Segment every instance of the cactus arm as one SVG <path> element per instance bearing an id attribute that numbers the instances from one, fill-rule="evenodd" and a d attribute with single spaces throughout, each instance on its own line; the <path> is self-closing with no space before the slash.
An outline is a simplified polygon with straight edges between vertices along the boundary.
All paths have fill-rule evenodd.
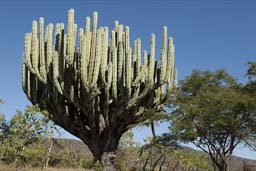
<path id="1" fill-rule="evenodd" d="M 152 86 L 154 83 L 154 76 L 155 60 L 155 34 L 151 34 L 150 49 L 150 53 L 148 68 L 148 78 L 149 84 L 147 85 Z"/>
<path id="2" fill-rule="evenodd" d="M 161 55 L 160 62 L 159 75 L 160 73 L 159 79 L 160 89 L 159 87 L 157 96 L 159 97 L 159 102 L 160 100 L 164 95 L 165 93 L 165 84 L 164 86 L 165 82 L 166 73 L 167 61 L 167 54 L 166 56 L 167 52 L 167 27 L 165 26 L 163 27 L 162 40 L 162 44 Z"/>
<path id="3" fill-rule="evenodd" d="M 146 83 L 148 76 L 148 55 L 146 50 L 144 50 L 143 53 L 143 66 L 144 72 L 145 74 L 143 79 L 145 83 Z"/>
<path id="4" fill-rule="evenodd" d="M 45 55 L 44 42 L 45 44 L 44 37 L 44 18 L 40 17 L 39 22 L 39 50 L 40 66 L 40 74 L 45 81 L 45 83 L 47 83 L 46 79 L 47 79 L 46 73 L 45 62 Z"/>
<path id="5" fill-rule="evenodd" d="M 167 86 L 167 91 L 170 92 L 172 88 L 173 84 L 174 70 L 174 59 L 175 55 L 174 57 L 175 48 L 174 46 L 172 37 L 170 37 L 168 41 L 169 46 L 168 51 L 168 56 L 166 70 L 166 80 L 167 84 L 168 88 Z"/>
<path id="6" fill-rule="evenodd" d="M 136 65 L 137 64 L 136 68 L 138 69 L 136 69 L 138 73 L 140 72 L 141 62 L 141 39 L 138 38 L 137 40 L 137 44 L 136 47 L 137 45 L 136 51 L 137 49 L 136 53 L 137 59 Z"/>
<path id="7" fill-rule="evenodd" d="M 26 65 L 30 71 L 31 72 L 34 74 L 35 74 L 35 71 L 32 66 L 31 57 L 31 33 L 27 33 L 25 34 L 24 47 L 24 51 L 25 61 Z"/>
<path id="8" fill-rule="evenodd" d="M 101 79 L 103 82 L 103 84 L 106 84 L 106 78 L 105 78 L 107 66 L 108 50 L 108 27 L 104 27 L 102 39 L 102 50 L 101 55 L 102 53 L 101 62 L 100 71 Z"/>
<path id="9" fill-rule="evenodd" d="M 47 73 L 50 73 L 51 72 L 50 69 L 52 61 L 52 38 L 53 28 L 53 24 L 51 23 L 47 26 L 46 47 L 46 69 Z"/>
<path id="10" fill-rule="evenodd" d="M 89 75 L 88 79 L 91 83 L 92 82 L 92 78 L 94 69 L 95 58 L 96 44 L 97 28 L 98 14 L 99 13 L 95 12 L 94 11 L 93 16 L 92 30 L 91 43 L 90 53 L 89 66 Z"/>
<path id="11" fill-rule="evenodd" d="M 91 47 L 92 33 L 90 31 L 90 19 L 88 16 L 86 19 L 86 27 L 85 31 L 86 47 L 86 54 L 87 66 L 86 66 L 88 69 L 89 60 L 90 62 Z"/>
<path id="12" fill-rule="evenodd" d="M 176 68 L 174 71 L 174 88 L 178 87 L 177 86 L 177 82 L 178 70 Z"/>
<path id="13" fill-rule="evenodd" d="M 85 31 L 84 36 L 84 40 L 82 41 L 81 54 L 81 82 L 84 89 L 86 89 L 87 86 L 88 66 L 90 51 L 90 39 L 91 41 L 90 34 L 90 18 L 88 17 L 86 17 Z"/>
<path id="14" fill-rule="evenodd" d="M 81 58 L 82 54 L 83 53 L 85 52 L 83 52 L 84 42 L 84 30 L 85 29 L 81 28 L 79 30 L 79 40 L 78 49 L 78 53 Z"/>
<path id="15" fill-rule="evenodd" d="M 67 54 L 69 59 L 69 63 L 72 64 L 73 64 L 74 58 L 74 46 L 73 46 L 75 42 L 74 41 L 75 37 L 74 39 L 74 9 L 70 9 L 68 12 L 68 16 L 67 31 Z"/>
<path id="16" fill-rule="evenodd" d="M 27 72 L 25 55 L 23 53 L 22 62 L 22 88 L 25 93 L 27 93 L 28 92 L 27 87 L 28 86 L 27 83 Z"/>
<path id="17" fill-rule="evenodd" d="M 37 23 L 38 22 L 34 21 L 32 23 L 32 30 L 31 47 L 31 53 L 32 65 L 33 69 L 39 80 L 45 83 L 45 81 L 41 76 L 39 72 L 38 66 L 39 64 L 39 51 L 38 53 L 39 46 L 38 48 L 39 41 L 37 37 Z"/>
<path id="18" fill-rule="evenodd" d="M 123 42 L 120 40 L 118 44 L 118 57 L 117 61 L 118 59 L 117 63 L 118 61 L 117 72 L 117 76 L 118 86 L 123 86 L 119 84 L 123 83 L 122 82 L 123 71 L 123 67 L 124 61 L 123 63 L 124 58 L 124 54 L 123 49 L 124 51 L 123 46 Z"/>
<path id="19" fill-rule="evenodd" d="M 63 94 L 63 92 L 60 85 L 58 78 L 59 78 L 59 68 L 58 68 L 59 66 L 58 61 L 59 63 L 58 57 L 59 55 L 57 51 L 54 51 L 53 54 L 53 79 L 54 85 L 59 93 L 62 94 Z"/>
<path id="20" fill-rule="evenodd" d="M 110 48 L 111 48 L 115 47 L 116 37 L 116 33 L 113 29 L 111 32 L 111 43 Z"/>
<path id="21" fill-rule="evenodd" d="M 76 43 L 77 31 L 78 25 L 76 24 L 74 24 L 73 36 L 74 38 L 73 37 L 74 41 L 73 39 L 73 46 L 72 44 L 74 52 L 75 55 L 76 49 Z M 74 54 L 73 56 L 75 56 Z"/>
<path id="22" fill-rule="evenodd" d="M 127 25 L 125 28 L 125 53 L 127 54 L 130 50 L 130 42 L 129 35 L 130 37 L 129 33 L 130 34 L 129 28 Z"/>
<path id="23" fill-rule="evenodd" d="M 131 60 L 132 56 L 131 58 L 131 48 L 130 51 L 129 49 L 126 57 L 126 60 L 125 65 L 126 63 L 125 72 L 126 76 L 125 74 L 126 84 L 125 82 L 126 89 L 126 95 L 128 99 L 131 95 L 131 72 L 132 74 L 131 69 L 132 65 Z"/>
<path id="24" fill-rule="evenodd" d="M 101 50 L 102 46 L 101 41 L 102 43 L 101 39 L 102 31 L 103 33 L 103 28 L 102 28 L 98 30 L 97 33 L 96 50 L 95 57 L 94 68 L 92 82 L 93 85 L 94 83 L 95 87 L 98 79 L 100 66 L 101 60 Z"/>
<path id="25" fill-rule="evenodd" d="M 167 27 L 165 26 L 164 28 L 163 26 L 162 42 L 161 58 L 160 61 L 160 84 L 163 84 L 165 82 L 166 68 L 166 58 L 167 42 Z"/>
<path id="26" fill-rule="evenodd" d="M 32 64 L 33 70 L 36 72 L 34 73 L 38 73 L 38 47 L 37 32 L 37 23 L 38 22 L 34 21 L 32 23 L 32 31 L 31 46 L 31 52 Z"/>
<path id="27" fill-rule="evenodd" d="M 117 45 L 116 43 L 117 46 L 120 41 L 121 43 L 123 36 L 123 25 L 121 24 L 122 25 L 118 25 L 117 32 L 117 43 L 116 41 Z"/>
<path id="28" fill-rule="evenodd" d="M 106 99 L 106 103 L 110 104 L 111 102 L 112 104 L 112 99 L 110 99 L 110 95 L 109 91 L 111 86 L 112 80 L 113 71 L 112 70 L 113 66 L 112 62 L 109 62 L 108 66 L 108 70 L 107 81 L 108 82 L 106 86 L 105 85 L 106 89 L 105 90 L 108 95 L 106 96 L 107 98 Z"/>
<path id="29" fill-rule="evenodd" d="M 114 99 L 117 100 L 117 49 L 115 46 L 112 50 L 112 58 L 113 66 L 112 70 L 113 68 L 112 73 L 113 71 L 112 80 L 112 84 L 111 82 L 112 86 L 112 91 Z"/>

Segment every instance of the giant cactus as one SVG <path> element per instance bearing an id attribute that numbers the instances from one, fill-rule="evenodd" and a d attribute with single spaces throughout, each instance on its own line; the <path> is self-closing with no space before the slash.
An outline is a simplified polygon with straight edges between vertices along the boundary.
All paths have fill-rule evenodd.
<path id="1" fill-rule="evenodd" d="M 67 31 L 64 31 L 64 23 L 56 23 L 53 37 L 53 31 L 54 27 L 52 23 L 44 27 L 44 18 L 39 18 L 39 27 L 36 20 L 32 22 L 32 33 L 25 33 L 23 60 L 22 81 L 23 89 L 30 101 L 34 104 L 38 104 L 42 109 L 46 109 L 51 115 L 51 119 L 57 124 L 86 143 L 93 154 L 95 161 L 100 160 L 106 170 L 116 169 L 113 163 L 109 165 L 110 168 L 105 167 L 108 157 L 115 152 L 121 135 L 133 125 L 144 120 L 143 115 L 150 110 L 158 109 L 164 101 L 167 93 L 171 91 L 176 86 L 176 82 L 177 73 L 174 69 L 174 50 L 173 39 L 167 37 L 167 27 L 163 27 L 161 56 L 158 62 L 155 57 L 155 34 L 151 35 L 149 56 L 146 51 L 141 52 L 141 39 L 135 39 L 132 50 L 130 45 L 129 30 L 128 26 L 124 26 L 115 21 L 114 29 L 109 33 L 108 27 L 103 27 L 97 28 L 98 15 L 97 12 L 93 12 L 92 25 L 90 22 L 90 18 L 86 16 L 86 20 L 85 28 L 79 28 L 77 37 L 77 26 L 74 21 L 74 9 L 68 11 Z"/>

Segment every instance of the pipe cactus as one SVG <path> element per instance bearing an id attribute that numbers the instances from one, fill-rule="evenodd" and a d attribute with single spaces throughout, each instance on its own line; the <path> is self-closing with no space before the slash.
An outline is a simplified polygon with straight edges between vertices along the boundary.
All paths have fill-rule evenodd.
<path id="1" fill-rule="evenodd" d="M 54 35 L 52 22 L 45 27 L 43 18 L 39 18 L 39 27 L 36 20 L 32 22 L 32 32 L 25 34 L 22 74 L 22 83 L 23 89 L 30 101 L 34 104 L 38 104 L 42 109 L 46 109 L 51 115 L 51 119 L 57 124 L 86 143 L 93 154 L 95 161 L 101 160 L 103 164 L 111 161 L 106 161 L 110 153 L 114 153 L 117 148 L 118 142 L 121 136 L 130 126 L 142 121 L 143 115 L 148 111 L 152 109 L 159 109 L 159 107 L 164 101 L 167 93 L 173 90 L 177 83 L 177 72 L 174 68 L 174 50 L 173 39 L 167 36 L 167 27 L 163 28 L 161 56 L 159 62 L 156 61 L 155 54 L 155 35 L 151 34 L 150 45 L 150 52 L 145 51 L 141 52 L 141 39 L 135 39 L 133 49 L 130 45 L 130 31 L 128 26 L 124 26 L 115 21 L 114 29 L 109 33 L 108 27 L 102 27 L 98 28 L 98 16 L 97 11 L 93 13 L 92 24 L 89 17 L 85 18 L 86 23 L 84 28 L 79 29 L 77 37 L 77 26 L 74 20 L 74 11 L 72 8 L 68 13 L 67 29 L 65 33 L 63 23 L 56 23 Z M 105 168 L 105 170 L 116 170 L 115 165 L 111 168 Z"/>

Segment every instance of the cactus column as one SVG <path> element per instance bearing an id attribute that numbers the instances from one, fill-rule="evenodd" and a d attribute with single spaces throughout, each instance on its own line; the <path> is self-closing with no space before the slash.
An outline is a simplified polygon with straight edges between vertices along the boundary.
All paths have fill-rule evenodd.
<path id="1" fill-rule="evenodd" d="M 166 98 L 166 94 L 173 90 L 176 85 L 177 79 L 177 73 L 174 69 L 174 47 L 172 38 L 167 38 L 167 27 L 163 28 L 163 37 L 160 61 L 156 61 L 155 56 L 155 34 L 151 35 L 149 56 L 146 50 L 141 53 L 141 39 L 135 39 L 133 50 L 130 46 L 129 27 L 115 22 L 114 28 L 110 33 L 108 27 L 97 27 L 98 16 L 97 11 L 93 13 L 92 24 L 89 17 L 86 17 L 85 28 L 81 28 L 77 31 L 77 26 L 74 21 L 74 11 L 72 8 L 68 13 L 67 28 L 65 32 L 63 23 L 57 23 L 54 28 L 53 24 L 51 23 L 45 27 L 43 18 L 39 18 L 39 27 L 36 20 L 32 22 L 32 32 L 25 34 L 24 50 L 23 57 L 22 81 L 23 89 L 30 101 L 34 104 L 39 105 L 41 109 L 46 109 L 50 114 L 52 120 L 57 124 L 86 143 L 93 154 L 95 161 L 99 160 L 102 162 L 103 170 L 116 170 L 115 159 L 115 152 L 121 135 L 133 125 L 146 119 L 143 115 L 152 110 L 159 110 Z"/>

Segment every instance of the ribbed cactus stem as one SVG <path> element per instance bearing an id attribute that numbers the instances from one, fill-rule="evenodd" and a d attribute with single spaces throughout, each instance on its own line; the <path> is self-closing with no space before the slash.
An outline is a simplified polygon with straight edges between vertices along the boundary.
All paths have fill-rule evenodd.
<path id="1" fill-rule="evenodd" d="M 89 61 L 89 74 L 88 76 L 90 77 L 88 79 L 91 83 L 94 69 L 95 58 L 96 46 L 97 26 L 98 16 L 97 12 L 94 12 L 93 15 L 92 31 L 91 38 L 90 56 Z"/>
<path id="2" fill-rule="evenodd" d="M 54 50 L 58 51 L 60 53 L 61 48 L 60 50 L 61 42 L 61 32 L 60 23 L 57 23 L 55 26 L 55 37 L 54 35 L 55 39 L 54 46 Z"/>
<path id="3" fill-rule="evenodd" d="M 35 74 L 35 72 L 32 66 L 31 57 L 30 53 L 31 54 L 32 53 L 31 50 L 31 33 L 27 33 L 25 34 L 24 47 L 24 53 L 26 64 L 30 71 L 31 72 Z"/>
<path id="4" fill-rule="evenodd" d="M 85 42 L 84 46 L 85 50 L 85 57 L 87 61 L 86 60 L 87 65 L 86 66 L 87 68 L 89 63 L 90 57 L 91 42 L 91 38 L 90 25 L 90 18 L 88 17 L 86 17 L 86 22 L 85 31 L 85 35 L 84 39 L 85 37 Z"/>
<path id="5" fill-rule="evenodd" d="M 79 37 L 78 50 L 79 54 L 81 55 L 83 47 L 84 35 L 84 30 L 85 29 L 81 28 L 79 30 Z"/>
<path id="6" fill-rule="evenodd" d="M 31 100 L 31 87 L 30 80 L 31 82 L 30 77 L 30 72 L 26 64 L 26 59 L 23 53 L 22 64 L 22 87 L 23 91 L 28 95 L 26 96 L 30 99 L 28 100 Z"/>
<path id="7" fill-rule="evenodd" d="M 168 42 L 169 45 L 168 50 L 167 66 L 166 71 L 166 78 L 165 78 L 168 85 L 168 91 L 170 92 L 172 88 L 174 73 L 174 58 L 175 48 L 174 46 L 172 37 L 169 37 Z"/>
<path id="8" fill-rule="evenodd" d="M 116 41 L 116 33 L 113 29 L 111 32 L 111 47 L 110 45 L 111 48 L 115 47 Z"/>
<path id="9" fill-rule="evenodd" d="M 87 86 L 88 78 L 88 66 L 90 58 L 90 54 L 91 40 L 90 23 L 90 18 L 88 17 L 86 17 L 85 23 L 86 21 L 85 27 L 84 40 L 83 39 L 82 43 L 81 52 L 82 50 L 81 57 L 81 82 L 84 88 L 88 87 Z"/>
<path id="10" fill-rule="evenodd" d="M 146 68 L 148 64 L 148 55 L 146 50 L 144 50 L 143 53 L 143 64 Z"/>
<path id="11" fill-rule="evenodd" d="M 74 24 L 73 37 L 74 37 L 73 46 L 74 53 L 75 53 L 76 45 L 76 43 L 77 31 L 78 25 L 76 24 Z"/>
<path id="12" fill-rule="evenodd" d="M 118 26 L 117 39 L 117 45 L 121 40 L 122 42 L 123 32 L 123 25 L 122 24 Z"/>
<path id="13" fill-rule="evenodd" d="M 113 68 L 112 83 L 112 91 L 114 99 L 117 99 L 117 49 L 115 46 L 112 50 L 112 58 L 113 66 L 112 70 Z"/>
<path id="14" fill-rule="evenodd" d="M 32 23 L 32 34 L 31 49 L 32 66 L 33 68 L 36 73 L 38 72 L 38 46 L 37 31 L 37 23 L 38 22 L 34 21 Z"/>
<path id="15" fill-rule="evenodd" d="M 45 44 L 44 37 L 44 18 L 40 17 L 39 22 L 39 50 L 40 66 L 40 74 L 44 80 L 45 80 L 47 76 L 46 75 L 45 60 L 45 53 L 44 42 Z"/>
<path id="16" fill-rule="evenodd" d="M 165 26 L 163 27 L 162 40 L 162 49 L 166 51 L 167 49 L 167 38 L 168 40 L 167 33 L 167 27 Z"/>
<path id="17" fill-rule="evenodd" d="M 108 27 L 104 27 L 102 38 L 102 46 L 101 59 L 100 72 L 101 78 L 104 84 L 106 84 L 106 80 L 105 76 L 107 67 L 108 49 Z"/>
<path id="18" fill-rule="evenodd" d="M 69 63 L 72 64 L 73 64 L 74 58 L 74 42 L 75 44 L 74 39 L 75 41 L 74 34 L 74 9 L 70 9 L 68 12 L 68 16 L 67 33 L 67 54 L 69 58 Z"/>
<path id="19" fill-rule="evenodd" d="M 154 72 L 154 77 L 153 75 L 154 80 L 154 84 L 158 84 L 160 81 L 160 77 L 159 72 L 160 74 L 158 66 L 158 62 L 159 61 L 155 60 L 154 70 L 153 74 Z"/>
<path id="20" fill-rule="evenodd" d="M 55 48 L 54 50 L 58 52 L 58 66 L 59 64 L 58 68 L 59 78 L 62 79 L 63 79 L 64 68 L 63 64 L 64 66 L 63 47 L 64 36 L 63 34 L 64 28 L 64 24 L 62 23 L 57 23 L 55 29 L 55 37 L 56 37 L 54 46 Z"/>
<path id="21" fill-rule="evenodd" d="M 119 23 L 116 19 L 114 22 L 114 31 L 117 32 L 118 30 Z"/>
<path id="22" fill-rule="evenodd" d="M 107 81 L 110 88 L 112 81 L 113 69 L 112 71 L 113 67 L 112 62 L 109 62 L 108 65 L 108 70 Z"/>
<path id="23" fill-rule="evenodd" d="M 130 97 L 131 93 L 131 72 L 132 74 L 131 68 L 132 66 L 131 61 L 132 57 L 131 54 L 132 52 L 131 51 L 133 50 L 129 49 L 126 57 L 126 63 L 125 61 L 126 66 L 125 69 L 125 73 L 126 85 L 125 83 L 127 91 L 127 96 Z"/>
<path id="24" fill-rule="evenodd" d="M 123 42 L 120 40 L 118 44 L 118 57 L 117 61 L 118 59 L 117 74 L 117 80 L 119 84 L 121 80 L 123 75 L 123 74 L 122 70 L 123 72 L 123 66 L 124 62 L 122 61 L 124 61 Z"/>
<path id="25" fill-rule="evenodd" d="M 96 85 L 98 78 L 100 66 L 101 60 L 101 50 L 102 46 L 101 44 L 102 40 L 101 42 L 101 37 L 103 30 L 103 28 L 102 28 L 98 30 L 97 33 L 96 50 L 95 57 L 94 68 L 92 82 L 95 86 Z"/>
<path id="26" fill-rule="evenodd" d="M 137 60 L 136 64 L 137 66 L 136 67 L 138 72 L 140 72 L 141 62 L 141 39 L 138 38 L 137 41 L 137 45 L 136 43 L 137 48 L 135 49 L 137 50 L 136 53 L 137 59 L 136 62 Z"/>
<path id="27" fill-rule="evenodd" d="M 23 53 L 22 62 L 22 88 L 24 92 L 27 92 L 27 87 L 26 89 L 27 85 L 26 74 L 27 74 L 26 67 L 26 61 L 25 56 Z"/>
<path id="28" fill-rule="evenodd" d="M 142 40 L 138 39 L 135 41 L 135 45 L 136 49 L 135 47 L 136 50 L 133 51 L 135 51 L 134 54 L 136 55 L 134 55 L 136 58 L 136 64 L 135 68 L 136 66 L 135 73 L 136 71 L 135 75 L 135 78 L 133 82 L 135 84 L 136 84 L 141 81 L 145 73 L 145 71 L 144 71 L 145 69 L 141 69 L 141 41 Z"/>
<path id="29" fill-rule="evenodd" d="M 48 74 L 50 71 L 50 66 L 52 62 L 52 37 L 53 29 L 53 25 L 51 22 L 47 27 L 47 32 L 46 47 L 46 69 Z"/>
<path id="30" fill-rule="evenodd" d="M 137 44 L 137 40 L 138 39 L 134 40 L 133 45 L 133 56 L 132 60 L 133 64 L 137 61 L 137 46 L 138 48 Z"/>
<path id="31" fill-rule="evenodd" d="M 178 71 L 176 68 L 174 71 L 174 87 L 176 88 L 177 87 L 177 83 Z"/>
<path id="32" fill-rule="evenodd" d="M 59 63 L 58 59 L 58 55 L 59 55 L 57 51 L 54 51 L 53 54 L 53 79 L 54 85 L 60 94 L 63 94 L 61 87 L 59 83 L 59 79 L 58 81 L 59 75 L 59 68 L 58 68 L 59 66 L 58 61 Z"/>
<path id="33" fill-rule="evenodd" d="M 167 63 L 166 55 L 167 51 L 166 53 L 167 47 L 167 27 L 165 26 L 163 27 L 162 42 L 162 48 L 161 52 L 160 65 L 160 84 L 163 84 L 165 82 L 166 70 L 166 64 L 167 66 L 166 61 Z"/>
<path id="34" fill-rule="evenodd" d="M 127 25 L 125 28 L 125 53 L 128 53 L 130 50 L 130 42 L 129 35 L 130 33 L 129 28 Z"/>
<path id="35" fill-rule="evenodd" d="M 86 31 L 84 36 L 81 32 L 82 35 L 81 36 L 82 41 L 81 39 L 81 45 L 80 43 L 81 49 L 81 82 L 84 88 L 87 86 L 87 68 L 88 62 L 86 54 L 87 50 L 87 42 L 85 38 L 86 33 Z"/>
<path id="36" fill-rule="evenodd" d="M 143 69 L 144 75 L 143 82 L 145 82 L 147 78 L 148 72 L 148 55 L 146 50 L 144 50 L 143 53 Z"/>
<path id="37" fill-rule="evenodd" d="M 151 34 L 150 45 L 150 53 L 148 68 L 148 77 L 149 85 L 153 85 L 154 83 L 154 78 L 155 62 L 155 34 Z"/>

